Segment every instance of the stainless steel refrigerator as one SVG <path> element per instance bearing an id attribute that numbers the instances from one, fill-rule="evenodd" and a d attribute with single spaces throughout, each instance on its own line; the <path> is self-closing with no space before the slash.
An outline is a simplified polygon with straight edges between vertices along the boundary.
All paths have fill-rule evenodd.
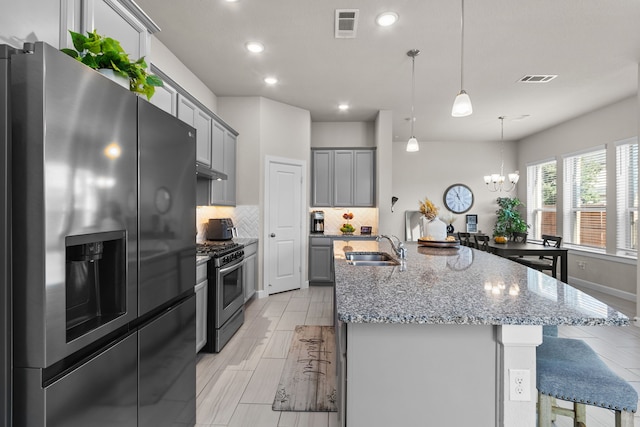
<path id="1" fill-rule="evenodd" d="M 157 426 L 194 423 L 195 408 L 195 130 L 47 44 L 35 42 L 22 53 L 10 57 L 11 166 L 12 264 L 13 417 L 15 426 Z"/>
<path id="2" fill-rule="evenodd" d="M 11 328 L 12 322 L 11 283 L 11 224 L 10 159 L 11 155 L 10 146 L 9 87 L 8 77 L 10 56 L 15 50 L 7 46 L 0 46 L 0 427 L 10 427 L 12 423 L 11 398 L 12 376 L 11 370 L 12 362 Z"/>

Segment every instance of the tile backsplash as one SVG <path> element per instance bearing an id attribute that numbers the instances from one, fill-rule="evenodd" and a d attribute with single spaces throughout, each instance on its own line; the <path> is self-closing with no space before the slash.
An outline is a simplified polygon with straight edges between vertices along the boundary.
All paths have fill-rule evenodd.
<path id="1" fill-rule="evenodd" d="M 326 234 L 339 234 L 341 226 L 347 221 L 341 216 L 345 213 L 349 212 L 353 213 L 354 217 L 350 222 L 356 230 L 356 233 L 360 233 L 360 226 L 371 226 L 373 235 L 378 233 L 378 208 L 313 208 L 309 211 L 320 210 L 324 211 L 325 217 L 325 222 L 324 229 Z M 310 215 L 308 221 L 311 222 Z"/>
<path id="2" fill-rule="evenodd" d="M 259 207 L 256 205 L 239 205 L 235 207 L 198 206 L 196 210 L 196 218 L 197 230 L 196 243 L 202 243 L 206 238 L 206 230 L 209 218 L 231 218 L 238 231 L 238 237 L 243 238 L 255 238 L 259 237 Z"/>
<path id="3" fill-rule="evenodd" d="M 259 238 L 259 225 L 260 213 L 259 206 L 255 205 L 239 205 L 235 207 L 209 206 L 198 206 L 196 210 L 196 220 L 197 228 L 196 243 L 202 243 L 206 238 L 206 230 L 209 218 L 231 218 L 238 231 L 238 237 L 243 238 Z M 325 233 L 330 234 L 340 234 L 339 229 L 345 221 L 342 215 L 347 212 L 353 213 L 354 217 L 350 222 L 355 228 L 358 234 L 361 226 L 371 226 L 373 235 L 378 233 L 378 208 L 316 208 L 309 211 L 318 210 L 323 210 L 325 214 Z M 310 214 L 305 218 L 309 231 L 311 219 Z"/>

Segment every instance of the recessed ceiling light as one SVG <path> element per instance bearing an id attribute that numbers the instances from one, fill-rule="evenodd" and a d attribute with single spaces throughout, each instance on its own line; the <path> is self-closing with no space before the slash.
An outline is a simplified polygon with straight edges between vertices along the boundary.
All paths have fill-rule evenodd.
<path id="1" fill-rule="evenodd" d="M 278 81 L 278 79 L 274 77 L 266 77 L 265 79 L 264 77 L 264 82 L 269 85 L 275 85 Z"/>
<path id="2" fill-rule="evenodd" d="M 231 2 L 229 3 L 234 2 L 239 1 L 237 0 L 225 0 L 227 2 Z"/>
<path id="3" fill-rule="evenodd" d="M 349 109 L 349 104 L 343 103 L 342 103 L 338 105 L 338 109 L 342 111 L 345 111 Z"/>
<path id="4" fill-rule="evenodd" d="M 387 27 L 385 26 L 390 26 L 396 23 L 399 18 L 398 14 L 394 12 L 386 12 L 379 14 L 376 19 L 376 23 L 380 26 Z"/>
<path id="5" fill-rule="evenodd" d="M 259 53 L 263 52 L 265 48 L 263 44 L 258 42 L 246 42 L 245 46 L 247 50 L 253 53 Z"/>

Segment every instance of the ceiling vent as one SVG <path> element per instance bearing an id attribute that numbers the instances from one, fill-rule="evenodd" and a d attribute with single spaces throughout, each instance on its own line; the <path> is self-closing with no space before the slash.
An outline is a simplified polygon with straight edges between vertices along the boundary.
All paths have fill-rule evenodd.
<path id="1" fill-rule="evenodd" d="M 546 83 L 556 78 L 558 76 L 556 75 L 527 75 L 523 76 L 518 82 L 527 83 Z"/>
<path id="2" fill-rule="evenodd" d="M 355 38 L 356 36 L 357 26 L 359 11 L 358 9 L 335 9 L 335 38 Z"/>

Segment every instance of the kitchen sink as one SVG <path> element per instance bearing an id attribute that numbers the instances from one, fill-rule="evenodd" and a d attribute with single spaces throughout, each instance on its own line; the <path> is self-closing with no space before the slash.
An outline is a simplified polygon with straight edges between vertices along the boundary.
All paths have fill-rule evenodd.
<path id="1" fill-rule="evenodd" d="M 395 266 L 400 264 L 397 260 L 387 253 L 383 252 L 346 252 L 345 255 L 348 264 L 359 266 Z"/>

